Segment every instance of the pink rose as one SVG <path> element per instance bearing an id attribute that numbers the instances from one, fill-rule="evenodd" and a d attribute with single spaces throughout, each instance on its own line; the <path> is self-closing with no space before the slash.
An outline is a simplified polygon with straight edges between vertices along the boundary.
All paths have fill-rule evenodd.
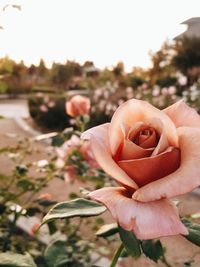
<path id="1" fill-rule="evenodd" d="M 56 166 L 59 168 L 63 168 L 65 165 L 68 158 L 73 152 L 74 151 L 79 151 L 81 150 L 82 142 L 78 136 L 74 135 L 72 135 L 70 139 L 64 142 L 64 144 L 60 147 L 56 148 L 57 156 L 58 154 L 58 159 L 56 163 Z"/>
<path id="2" fill-rule="evenodd" d="M 58 155 L 58 160 L 57 158 L 56 164 L 57 168 L 65 168 L 65 172 L 64 177 L 65 177 L 65 181 L 70 182 L 74 181 L 77 176 L 76 172 L 75 167 L 71 166 L 67 166 L 66 162 L 68 158 L 73 151 L 79 151 L 82 155 L 84 160 L 86 160 L 91 168 L 98 168 L 99 166 L 96 161 L 94 157 L 93 153 L 91 149 L 90 143 L 85 141 L 83 142 L 78 136 L 74 135 L 72 135 L 71 139 L 70 139 L 64 143 L 61 147 L 57 148 L 56 151 Z"/>
<path id="3" fill-rule="evenodd" d="M 80 152 L 82 153 L 83 157 L 88 163 L 91 168 L 98 168 L 99 166 L 93 154 L 90 142 L 84 142 L 80 148 Z"/>
<path id="4" fill-rule="evenodd" d="M 116 111 L 110 123 L 104 124 L 93 128 L 87 131 L 83 135 L 83 139 L 89 139 L 91 144 L 94 156 L 101 167 L 120 184 L 120 187 L 109 187 L 100 189 L 89 194 L 91 198 L 100 202 L 107 206 L 113 216 L 124 229 L 129 231 L 133 231 L 139 239 L 149 239 L 178 234 L 188 234 L 187 230 L 180 220 L 176 206 L 168 199 L 189 192 L 200 185 L 200 117 L 195 110 L 186 105 L 182 100 L 162 111 L 144 101 L 133 99 L 121 105 Z"/>
<path id="5" fill-rule="evenodd" d="M 84 96 L 76 95 L 71 98 L 71 100 L 66 102 L 66 113 L 72 117 L 76 117 L 82 115 L 88 114 L 90 109 L 90 100 Z"/>
<path id="6" fill-rule="evenodd" d="M 41 105 L 40 108 L 41 113 L 42 112 L 46 112 L 44 113 L 48 112 L 48 109 L 46 105 Z"/>

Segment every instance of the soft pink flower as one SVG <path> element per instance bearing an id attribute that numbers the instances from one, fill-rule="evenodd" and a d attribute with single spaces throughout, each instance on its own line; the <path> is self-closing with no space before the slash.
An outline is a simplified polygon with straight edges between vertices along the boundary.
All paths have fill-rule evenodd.
<path id="1" fill-rule="evenodd" d="M 78 151 L 82 154 L 83 158 L 87 161 L 91 168 L 96 168 L 99 166 L 95 159 L 89 142 L 80 140 L 80 138 L 75 135 L 73 135 L 70 140 L 66 141 L 62 146 L 56 149 L 58 156 L 56 163 L 57 168 L 64 168 L 65 166 L 65 180 L 68 181 L 73 181 L 75 176 L 76 176 L 76 171 L 74 167 L 72 166 L 67 166 L 66 163 L 67 159 L 73 151 Z"/>
<path id="2" fill-rule="evenodd" d="M 183 86 L 187 85 L 187 77 L 186 76 L 183 76 L 179 77 L 178 81 L 181 86 Z"/>
<path id="3" fill-rule="evenodd" d="M 177 208 L 170 200 L 170 198 L 189 192 L 200 185 L 200 117 L 195 110 L 186 105 L 182 100 L 164 110 L 159 110 L 148 103 L 140 100 L 132 99 L 123 104 L 116 110 L 110 123 L 104 124 L 93 128 L 87 131 L 83 134 L 83 138 L 90 140 L 93 153 L 97 161 L 102 168 L 119 183 L 120 187 L 110 187 L 100 189 L 89 194 L 91 198 L 103 203 L 111 212 L 113 216 L 124 229 L 134 232 L 139 239 L 149 239 L 172 235 L 183 234 L 188 234 L 187 230 L 180 220 Z"/>
<path id="4" fill-rule="evenodd" d="M 66 161 L 69 156 L 74 150 L 78 150 L 81 142 L 79 137 L 75 135 L 72 135 L 71 139 L 67 140 L 61 147 L 56 148 L 56 153 L 57 151 L 58 158 L 56 162 L 57 169 L 58 168 L 63 168 L 65 166 L 66 162 Z"/>
<path id="5" fill-rule="evenodd" d="M 48 107 L 53 108 L 55 106 L 55 102 L 54 101 L 50 101 L 48 104 Z"/>
<path id="6" fill-rule="evenodd" d="M 87 161 L 91 168 L 98 168 L 99 166 L 94 156 L 92 151 L 90 142 L 86 141 L 82 144 L 82 145 L 80 149 L 80 150 L 82 154 L 84 159 Z"/>
<path id="7" fill-rule="evenodd" d="M 90 100 L 86 97 L 78 95 L 75 96 L 71 98 L 71 100 L 66 102 L 66 113 L 72 117 L 76 117 L 82 115 L 88 114 L 90 109 Z"/>
<path id="8" fill-rule="evenodd" d="M 73 183 L 76 179 L 77 175 L 75 167 L 71 166 L 67 166 L 65 170 L 64 176 L 65 182 L 69 183 Z"/>
<path id="9" fill-rule="evenodd" d="M 43 99 L 45 104 L 49 104 L 48 103 L 50 100 L 48 95 L 45 95 Z"/>
<path id="10" fill-rule="evenodd" d="M 40 92 L 36 94 L 36 97 L 39 98 L 43 97 L 43 93 L 40 93 Z"/>
<path id="11" fill-rule="evenodd" d="M 141 89 L 144 91 L 148 89 L 148 84 L 146 83 L 144 83 L 141 85 Z"/>
<path id="12" fill-rule="evenodd" d="M 174 95 L 176 92 L 176 87 L 175 86 L 171 86 L 168 88 L 168 92 L 170 95 Z"/>
<path id="13" fill-rule="evenodd" d="M 165 87 L 161 89 L 162 96 L 163 95 L 168 95 L 168 89 Z"/>
<path id="14" fill-rule="evenodd" d="M 41 105 L 40 107 L 40 111 L 43 112 L 48 112 L 48 109 L 46 105 Z"/>
<path id="15" fill-rule="evenodd" d="M 160 93 L 160 89 L 157 87 L 155 87 L 152 91 L 152 95 L 155 97 L 159 95 Z"/>

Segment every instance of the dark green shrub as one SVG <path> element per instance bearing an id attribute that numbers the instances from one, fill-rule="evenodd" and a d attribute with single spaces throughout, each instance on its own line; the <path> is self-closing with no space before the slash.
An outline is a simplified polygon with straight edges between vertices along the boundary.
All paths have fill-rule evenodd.
<path id="1" fill-rule="evenodd" d="M 29 107 L 29 111 L 31 116 L 35 122 L 35 123 L 41 127 L 46 128 L 50 130 L 62 130 L 70 125 L 70 117 L 66 114 L 65 109 L 66 96 L 56 95 L 55 95 L 33 94 L 29 98 L 29 102 L 28 100 Z"/>
<path id="2" fill-rule="evenodd" d="M 161 87 L 167 87 L 175 85 L 177 81 L 177 78 L 175 77 L 167 76 L 163 78 L 157 80 L 156 83 L 158 85 Z"/>

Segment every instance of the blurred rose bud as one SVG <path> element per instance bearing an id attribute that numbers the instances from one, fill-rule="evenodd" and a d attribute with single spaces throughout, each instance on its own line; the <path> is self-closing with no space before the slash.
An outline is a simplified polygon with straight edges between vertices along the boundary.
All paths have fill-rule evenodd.
<path id="1" fill-rule="evenodd" d="M 152 91 L 152 95 L 155 97 L 159 95 L 160 95 L 160 88 L 157 86 L 155 86 Z"/>
<path id="2" fill-rule="evenodd" d="M 96 160 L 94 156 L 91 148 L 91 144 L 87 141 L 85 141 L 82 145 L 80 149 L 80 150 L 82 154 L 84 159 L 87 161 L 91 168 L 98 168 L 99 166 L 99 165 Z"/>
<path id="3" fill-rule="evenodd" d="M 29 232 L 30 235 L 35 235 L 39 229 L 40 228 L 40 224 L 39 223 L 35 223 L 31 228 Z"/>
<path id="4" fill-rule="evenodd" d="M 71 100 L 66 102 L 66 113 L 72 117 L 76 117 L 82 115 L 88 114 L 90 109 L 90 100 L 86 97 L 78 95 L 75 96 L 71 98 Z"/>
<path id="5" fill-rule="evenodd" d="M 186 76 L 183 76 L 179 77 L 178 81 L 181 86 L 183 86 L 187 85 L 187 77 Z"/>
<path id="6" fill-rule="evenodd" d="M 162 95 L 166 95 L 164 96 L 168 95 L 168 89 L 165 87 L 161 89 L 161 90 Z"/>
<path id="7" fill-rule="evenodd" d="M 48 193 L 42 193 L 44 194 L 40 194 L 38 198 L 40 200 L 48 200 L 52 199 L 52 195 Z"/>
<path id="8" fill-rule="evenodd" d="M 54 101 L 50 101 L 48 104 L 48 107 L 51 108 L 55 107 L 55 102 Z"/>
<path id="9" fill-rule="evenodd" d="M 43 112 L 48 112 L 48 109 L 46 105 L 41 105 L 40 107 L 40 111 Z"/>
<path id="10" fill-rule="evenodd" d="M 141 85 L 141 89 L 144 91 L 148 89 L 148 84 L 146 83 L 144 83 Z"/>
<path id="11" fill-rule="evenodd" d="M 176 87 L 174 86 L 170 86 L 168 89 L 168 93 L 171 95 L 175 94 L 176 92 Z"/>
<path id="12" fill-rule="evenodd" d="M 45 95 L 43 99 L 44 103 L 46 103 L 47 104 L 50 100 L 48 95 Z"/>
<path id="13" fill-rule="evenodd" d="M 69 183 L 73 183 L 76 179 L 77 175 L 76 170 L 74 166 L 67 166 L 65 170 L 64 176 L 65 182 Z"/>

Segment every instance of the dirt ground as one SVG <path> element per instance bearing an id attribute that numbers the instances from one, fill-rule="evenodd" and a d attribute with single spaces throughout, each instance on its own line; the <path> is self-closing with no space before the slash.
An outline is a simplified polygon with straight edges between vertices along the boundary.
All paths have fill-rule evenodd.
<path id="1" fill-rule="evenodd" d="M 161 241 L 166 249 L 166 257 L 170 265 L 174 267 L 182 267 L 186 266 L 199 267 L 200 265 L 200 248 L 187 241 L 184 237 L 179 236 L 170 237 L 162 238 Z M 29 134 L 23 131 L 17 124 L 13 119 L 0 119 L 0 148 L 15 145 L 15 138 L 11 137 L 13 133 L 19 136 L 29 136 Z M 71 191 L 75 192 L 79 192 L 79 187 L 85 187 L 85 184 L 77 181 L 72 185 L 67 184 L 63 187 L 63 182 L 57 179 L 53 179 L 49 184 L 48 187 L 43 190 L 43 192 L 47 192 L 52 194 L 53 198 L 58 201 L 62 201 L 68 199 L 68 195 Z M 178 200 L 180 201 L 179 208 L 181 216 L 185 215 L 200 212 L 200 196 L 196 194 L 192 193 L 179 197 Z M 142 256 L 138 261 L 134 260 L 130 258 L 120 262 L 120 267 L 154 267 L 159 266 L 161 267 L 166 266 L 159 262 L 157 264 L 148 259 Z M 10 172 L 12 165 L 5 159 L 7 158 L 0 156 L 0 172 Z M 32 160 L 36 160 L 43 159 L 44 155 L 40 154 L 35 154 Z M 110 215 L 104 215 L 104 217 L 108 223 L 113 221 Z M 40 144 L 40 146 L 44 146 L 45 149 L 45 144 Z"/>

